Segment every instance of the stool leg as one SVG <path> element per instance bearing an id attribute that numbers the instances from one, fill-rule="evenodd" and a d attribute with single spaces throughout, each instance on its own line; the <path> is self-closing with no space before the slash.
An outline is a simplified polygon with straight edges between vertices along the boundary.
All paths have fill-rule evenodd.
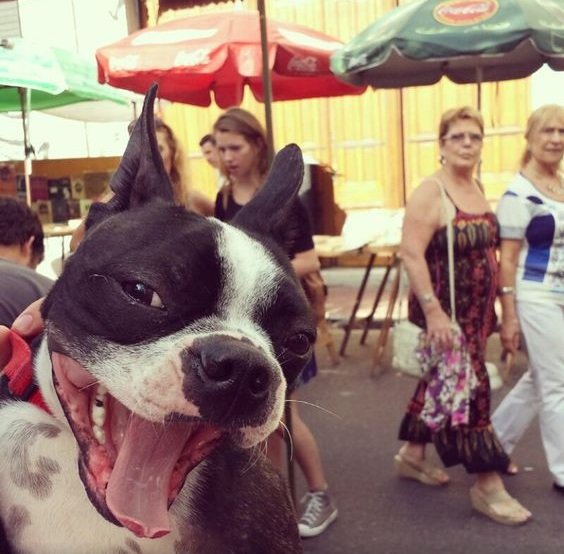
<path id="1" fill-rule="evenodd" d="M 399 289 L 400 273 L 401 268 L 398 265 L 392 286 L 386 314 L 375 346 L 371 371 L 371 376 L 374 376 L 376 366 L 380 363 L 387 341 L 389 330 L 393 322 L 393 313 Z"/>
<path id="2" fill-rule="evenodd" d="M 386 267 L 385 273 L 380 284 L 370 313 L 367 317 L 365 321 L 364 329 L 360 341 L 361 345 L 365 344 L 366 339 L 369 329 L 371 323 L 384 291 L 391 269 L 391 264 Z"/>

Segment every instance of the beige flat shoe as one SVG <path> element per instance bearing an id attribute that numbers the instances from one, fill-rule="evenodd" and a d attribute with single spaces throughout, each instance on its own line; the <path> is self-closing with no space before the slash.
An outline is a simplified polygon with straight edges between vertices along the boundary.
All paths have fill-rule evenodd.
<path id="1" fill-rule="evenodd" d="M 431 464 L 425 460 L 421 461 L 415 461 L 410 459 L 399 453 L 394 456 L 394 464 L 397 474 L 401 477 L 416 480 L 426 485 L 433 486 L 443 486 L 448 484 L 449 478 L 445 472 L 439 468 Z"/>
<path id="2" fill-rule="evenodd" d="M 475 486 L 470 489 L 470 496 L 472 505 L 474 509 L 500 524 L 515 526 L 524 524 L 530 520 L 532 516 L 517 500 L 510 496 L 506 490 L 497 491 L 487 494 Z"/>

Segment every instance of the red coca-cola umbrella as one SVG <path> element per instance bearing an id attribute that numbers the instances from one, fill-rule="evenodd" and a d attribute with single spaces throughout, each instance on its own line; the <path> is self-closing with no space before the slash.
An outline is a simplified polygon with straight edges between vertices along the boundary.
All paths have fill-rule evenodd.
<path id="1" fill-rule="evenodd" d="M 168 100 L 202 106 L 210 105 L 213 97 L 217 105 L 223 108 L 241 104 L 246 84 L 259 101 L 264 101 L 261 41 L 258 11 L 237 11 L 201 15 L 174 20 L 136 32 L 112 44 L 99 48 L 96 53 L 99 81 L 116 87 L 144 93 L 153 81 L 159 82 L 159 96 Z M 268 57 L 271 74 L 273 100 L 288 100 L 362 93 L 364 88 L 346 84 L 336 78 L 330 70 L 330 55 L 344 44 L 322 33 L 297 24 L 267 20 Z"/>
<path id="2" fill-rule="evenodd" d="M 138 31 L 112 44 L 99 48 L 96 53 L 99 82 L 143 94 L 155 80 L 159 85 L 159 96 L 167 100 L 201 106 L 209 106 L 213 99 L 220 108 L 240 105 L 247 85 L 258 100 L 265 102 L 268 128 L 270 101 L 263 86 L 262 61 L 263 52 L 267 55 L 273 100 L 288 100 L 361 94 L 367 87 L 352 86 L 337 79 L 330 70 L 330 55 L 344 45 L 341 41 L 301 25 L 266 19 L 266 37 L 261 34 L 259 11 L 233 11 L 194 16 L 174 20 Z M 266 45 L 263 50 L 261 37 Z"/>

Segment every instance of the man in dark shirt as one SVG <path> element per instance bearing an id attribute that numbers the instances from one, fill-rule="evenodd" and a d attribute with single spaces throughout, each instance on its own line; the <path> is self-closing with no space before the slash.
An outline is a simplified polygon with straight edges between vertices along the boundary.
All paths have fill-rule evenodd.
<path id="1" fill-rule="evenodd" d="M 10 326 L 16 317 L 32 302 L 46 295 L 54 282 L 38 273 L 34 270 L 44 257 L 43 231 L 38 218 L 26 204 L 13 198 L 0 198 L 0 325 Z"/>

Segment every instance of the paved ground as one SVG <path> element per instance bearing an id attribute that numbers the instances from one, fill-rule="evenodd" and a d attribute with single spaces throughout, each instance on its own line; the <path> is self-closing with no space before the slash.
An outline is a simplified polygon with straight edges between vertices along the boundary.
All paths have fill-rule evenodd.
<path id="1" fill-rule="evenodd" d="M 366 346 L 358 346 L 359 331 L 353 332 L 346 355 L 338 367 L 330 367 L 325 351 L 318 350 L 321 371 L 317 378 L 303 388 L 300 397 L 324 409 L 301 405 L 300 412 L 318 438 L 332 492 L 337 500 L 340 514 L 338 519 L 322 536 L 304 541 L 305 554 L 430 554 L 446 552 L 450 554 L 530 554 L 564 554 L 564 517 L 562 513 L 563 497 L 551 490 L 551 479 L 547 470 L 536 423 L 528 432 L 513 456 L 522 468 L 520 475 L 505 479 L 509 491 L 534 513 L 534 521 L 523 527 L 510 528 L 496 524 L 471 510 L 468 494 L 472 480 L 460 467 L 449 470 L 451 485 L 439 490 L 396 478 L 391 461 L 400 444 L 395 435 L 407 401 L 413 390 L 414 382 L 385 366 L 374 378 L 370 376 L 369 362 L 373 343 L 379 331 L 371 330 Z M 358 270 L 332 270 L 324 270 L 333 300 L 350 298 L 354 291 L 350 286 L 361 278 Z M 497 335 L 490 342 L 489 359 L 496 361 L 499 356 Z M 508 385 L 494 392 L 495 405 L 508 392 Z M 298 497 L 306 490 L 298 470 L 297 483 Z M 516 365 L 517 374 L 523 370 L 525 361 L 522 357 Z M 334 336 L 340 341 L 343 331 L 335 327 Z M 431 458 L 437 460 L 431 447 Z"/>

